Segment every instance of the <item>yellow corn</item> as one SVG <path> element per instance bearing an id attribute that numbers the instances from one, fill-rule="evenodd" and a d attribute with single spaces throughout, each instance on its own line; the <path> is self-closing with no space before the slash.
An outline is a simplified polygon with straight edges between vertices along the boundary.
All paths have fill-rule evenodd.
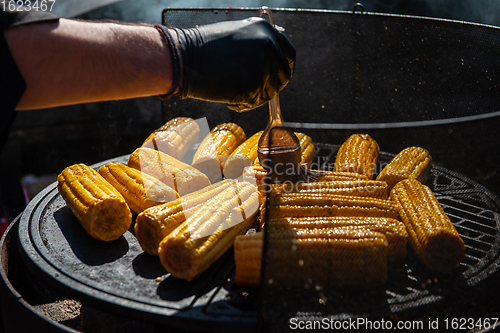
<path id="1" fill-rule="evenodd" d="M 162 126 L 154 131 L 144 142 L 142 146 L 148 148 L 161 151 L 179 160 L 183 158 L 190 149 L 197 143 L 200 129 L 197 123 L 194 119 L 186 117 L 178 117 L 170 120 Z"/>
<path id="2" fill-rule="evenodd" d="M 194 192 L 183 196 L 174 201 L 147 209 L 138 215 L 135 224 L 135 235 L 142 249 L 150 255 L 158 255 L 158 247 L 162 239 L 164 238 L 182 223 L 197 209 L 226 190 L 232 190 L 237 183 L 233 180 L 225 180 L 216 183 Z"/>
<path id="3" fill-rule="evenodd" d="M 233 151 L 246 140 L 245 132 L 241 127 L 233 123 L 225 123 L 214 127 L 208 135 L 204 139 L 197 150 L 193 158 L 192 166 L 196 168 L 208 176 L 211 182 L 219 180 L 222 176 L 224 162 Z"/>
<path id="4" fill-rule="evenodd" d="M 199 209 L 183 223 L 161 241 L 159 248 L 160 261 L 165 269 L 175 277 L 189 281 L 200 275 L 205 270 L 233 245 L 236 236 L 245 232 L 253 223 L 257 217 L 259 212 L 260 199 L 256 186 L 246 182 L 241 182 L 225 195 L 208 201 L 206 205 Z"/>
<path id="5" fill-rule="evenodd" d="M 318 172 L 320 175 L 318 180 L 319 182 L 342 181 L 353 181 L 358 180 L 363 181 L 368 179 L 365 175 L 357 174 L 359 173 L 345 172 L 325 171 L 319 170 L 311 170 L 314 172 Z M 259 186 L 264 185 L 266 181 L 267 171 L 257 163 L 255 165 L 245 168 L 243 172 L 243 180 L 256 184 Z M 270 180 L 269 183 L 273 183 Z"/>
<path id="6" fill-rule="evenodd" d="M 375 232 L 381 233 L 385 235 L 388 243 L 388 262 L 392 264 L 404 262 L 407 252 L 407 234 L 405 226 L 398 220 L 390 218 L 370 217 L 304 217 L 302 218 L 293 218 L 273 219 L 268 222 L 268 228 L 280 230 L 305 229 L 323 229 L 343 227 L 363 227 Z"/>
<path id="7" fill-rule="evenodd" d="M 302 193 L 286 193 L 270 196 L 269 218 L 296 217 L 305 217 L 309 216 L 316 217 L 333 216 L 380 217 L 397 218 L 398 214 L 396 206 L 392 201 L 383 199 L 358 196 L 350 196 L 330 194 L 318 194 Z"/>
<path id="8" fill-rule="evenodd" d="M 234 243 L 235 278 L 234 279 L 235 284 L 242 286 L 247 286 L 258 287 L 260 284 L 261 270 L 263 246 L 264 244 L 263 232 L 256 232 L 258 233 L 253 233 L 237 236 Z"/>
<path id="9" fill-rule="evenodd" d="M 211 184 L 207 176 L 195 168 L 176 159 L 160 151 L 148 148 L 137 148 L 130 156 L 128 162 L 129 166 L 150 175 L 176 190 L 177 193 L 181 196 L 195 191 Z"/>
<path id="10" fill-rule="evenodd" d="M 355 196 L 366 196 L 376 198 L 387 198 L 388 193 L 387 188 L 387 183 L 382 181 L 366 180 L 361 180 L 357 181 L 332 181 L 304 183 L 285 183 L 277 185 L 271 185 L 271 194 L 290 193 L 295 193 L 326 194 L 348 195 Z"/>
<path id="11" fill-rule="evenodd" d="M 267 172 L 262 166 L 258 165 L 254 165 L 254 166 L 245 167 L 243 171 L 242 176 L 243 181 L 247 181 L 258 186 L 260 186 L 264 184 L 266 179 L 267 173 Z"/>
<path id="12" fill-rule="evenodd" d="M 335 171 L 346 172 L 354 172 L 366 175 L 368 179 L 372 179 L 378 159 L 380 150 L 377 142 L 368 135 L 366 134 L 353 134 L 344 142 L 337 152 L 335 164 Z"/>
<path id="13" fill-rule="evenodd" d="M 387 279 L 387 240 L 383 234 L 358 227 L 340 227 L 333 229 L 267 230 L 269 245 L 267 253 L 266 283 L 281 286 L 299 286 L 303 287 L 307 285 L 325 287 L 354 287 L 369 288 L 383 285 Z M 263 232 L 254 234 L 239 236 L 235 244 L 234 251 L 236 273 L 235 278 L 235 283 L 240 285 L 259 286 L 263 244 Z"/>
<path id="14" fill-rule="evenodd" d="M 465 249 L 463 241 L 460 236 L 429 187 L 422 184 L 417 180 L 413 179 L 407 179 L 399 182 L 391 191 L 390 197 L 398 206 L 400 218 L 405 225 L 409 236 L 409 242 L 412 248 L 426 266 L 434 270 L 445 273 L 449 273 L 452 269 L 459 265 L 463 258 Z"/>
<path id="15" fill-rule="evenodd" d="M 251 176 L 250 172 L 255 172 L 254 178 L 259 178 L 261 175 L 266 173 L 265 169 L 260 165 L 257 152 L 259 139 L 262 134 L 262 130 L 252 136 L 237 148 L 227 159 L 224 165 L 224 177 L 236 179 L 240 177 L 245 173 L 249 176 Z M 296 132 L 296 135 L 299 140 L 301 147 L 301 164 L 309 165 L 313 160 L 315 153 L 315 147 L 311 138 L 305 134 Z M 244 169 L 252 166 L 256 169 L 248 169 L 245 171 Z"/>
<path id="16" fill-rule="evenodd" d="M 364 181 L 369 179 L 365 175 L 357 174 L 359 173 L 345 172 L 326 171 L 318 170 L 312 170 L 313 172 L 318 171 L 320 175 L 318 181 L 319 182 L 325 182 L 348 181 Z M 259 186 L 264 185 L 266 181 L 267 171 L 260 165 L 257 164 L 252 166 L 244 168 L 243 175 L 243 180 L 256 184 Z M 271 183 L 271 181 L 268 182 Z"/>
<path id="17" fill-rule="evenodd" d="M 121 163 L 109 163 L 102 166 L 98 169 L 99 174 L 111 184 L 116 189 L 121 193 L 131 210 L 136 213 L 140 213 L 147 208 L 170 201 L 177 199 L 179 196 L 175 190 L 159 181 L 155 178 L 135 169 Z"/>
<path id="18" fill-rule="evenodd" d="M 389 191 L 400 181 L 404 179 L 416 179 L 424 183 L 427 181 L 432 164 L 432 158 L 426 149 L 418 147 L 408 147 L 403 150 L 394 157 L 382 170 L 376 179 L 379 180 L 386 181 L 388 184 Z"/>
<path id="19" fill-rule="evenodd" d="M 227 159 L 224 164 L 223 171 L 224 176 L 227 178 L 237 179 L 241 176 L 245 167 L 248 167 L 254 164 L 258 157 L 257 151 L 259 139 L 263 132 L 264 131 L 259 131 L 253 135 L 244 142 L 237 147 L 230 155 Z"/>
<path id="20" fill-rule="evenodd" d="M 310 165 L 313 160 L 315 153 L 315 147 L 311 138 L 303 133 L 295 132 L 295 134 L 299 140 L 301 147 L 301 164 L 303 164 Z"/>
<path id="21" fill-rule="evenodd" d="M 92 168 L 84 164 L 76 164 L 64 169 L 58 177 L 58 190 L 64 200 L 82 226 L 90 236 L 99 240 L 108 241 L 116 240 L 127 231 L 130 226 L 132 218 L 132 214 L 122 195 L 97 172 Z"/>
<path id="22" fill-rule="evenodd" d="M 327 171 L 322 171 L 323 175 L 322 173 L 317 181 L 337 181 L 362 180 L 368 180 L 368 177 L 365 175 L 353 172 L 347 172 Z"/>

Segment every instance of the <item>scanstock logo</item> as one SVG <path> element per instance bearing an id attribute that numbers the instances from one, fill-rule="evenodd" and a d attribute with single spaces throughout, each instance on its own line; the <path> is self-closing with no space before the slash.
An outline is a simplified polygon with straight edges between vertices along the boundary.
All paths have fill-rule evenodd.
<path id="1" fill-rule="evenodd" d="M 140 167 L 144 173 L 156 175 L 159 180 L 177 191 L 181 202 L 191 238 L 202 238 L 232 227 L 244 221 L 249 217 L 258 213 L 260 203 L 256 180 L 254 174 L 245 170 L 244 165 L 252 165 L 248 160 L 242 164 L 241 173 L 233 180 L 227 179 L 223 180 L 223 167 L 228 156 L 210 154 L 200 155 L 199 146 L 209 147 L 208 152 L 217 151 L 216 140 L 219 133 L 211 132 L 206 118 L 196 119 L 183 118 L 179 122 L 163 130 L 159 130 L 144 143 L 143 147 L 150 150 L 139 153 Z M 147 188 L 147 196 L 152 200 L 159 197 L 154 183 Z M 221 190 L 207 196 L 202 193 L 207 186 L 216 187 L 221 184 Z M 212 221 L 206 221 L 208 215 Z M 200 190 L 191 191 L 195 188 Z"/>

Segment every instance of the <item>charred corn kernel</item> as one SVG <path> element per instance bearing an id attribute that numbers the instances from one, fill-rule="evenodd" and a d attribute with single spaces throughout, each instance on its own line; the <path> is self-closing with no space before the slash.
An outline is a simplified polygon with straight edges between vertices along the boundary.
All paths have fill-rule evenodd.
<path id="1" fill-rule="evenodd" d="M 260 285 L 261 269 L 264 240 L 264 232 L 258 232 L 256 233 L 246 234 L 237 236 L 234 243 L 235 278 L 234 279 L 235 284 L 242 286 L 248 286 L 257 287 Z"/>
<path id="2" fill-rule="evenodd" d="M 237 147 L 230 155 L 227 159 L 224 164 L 223 171 L 224 176 L 227 178 L 237 179 L 241 176 L 245 167 L 248 167 L 254 164 L 258 157 L 257 151 L 259 139 L 263 132 L 264 131 L 259 131 L 253 135 L 244 142 Z"/>
<path id="3" fill-rule="evenodd" d="M 268 206 L 270 218 L 294 217 L 305 217 L 310 216 L 315 217 L 334 216 L 379 217 L 398 218 L 398 212 L 396 206 L 392 201 L 384 199 L 358 196 L 350 196 L 330 194 L 318 194 L 302 193 L 285 193 L 271 196 L 269 205 Z"/>
<path id="4" fill-rule="evenodd" d="M 394 157 L 382 170 L 376 179 L 379 180 L 386 181 L 388 184 L 389 191 L 400 181 L 404 179 L 416 179 L 424 183 L 427 181 L 432 164 L 432 158 L 426 149 L 418 147 L 408 147 L 403 150 Z"/>
<path id="5" fill-rule="evenodd" d="M 122 195 L 97 172 L 92 168 L 84 164 L 76 164 L 64 169 L 58 177 L 58 190 L 64 200 L 82 226 L 90 236 L 99 240 L 108 241 L 116 240 L 127 231 L 130 226 L 132 218 L 131 212 Z"/>
<path id="6" fill-rule="evenodd" d="M 418 180 L 412 179 L 407 179 L 399 182 L 391 191 L 390 197 L 398 206 L 400 218 L 405 225 L 409 236 L 409 243 L 424 264 L 428 267 L 434 270 L 445 273 L 449 273 L 454 267 L 458 266 L 464 257 L 465 250 L 463 241 L 460 236 L 429 187 L 422 184 Z"/>
<path id="7" fill-rule="evenodd" d="M 365 196 L 377 198 L 387 198 L 388 193 L 387 188 L 387 183 L 382 181 L 366 180 L 360 180 L 358 181 L 332 181 L 304 183 L 285 183 L 277 185 L 271 185 L 271 194 L 290 193 L 295 193 L 328 194 L 359 196 Z"/>
<path id="8" fill-rule="evenodd" d="M 383 285 L 387 279 L 387 240 L 383 234 L 358 227 L 340 227 L 333 229 L 268 230 L 268 250 L 266 256 L 266 283 L 284 286 L 295 286 L 350 287 L 370 288 Z M 263 243 L 263 231 L 256 234 L 240 236 L 234 248 L 235 266 L 236 270 L 235 283 L 240 285 L 257 286 L 260 280 Z"/>
<path id="9" fill-rule="evenodd" d="M 222 168 L 229 155 L 240 145 L 246 140 L 245 132 L 241 127 L 233 123 L 225 123 L 214 127 L 208 135 L 202 141 L 193 158 L 192 166 L 196 168 L 208 176 L 211 182 L 217 181 L 218 179 L 222 177 L 223 170 Z"/>
<path id="10" fill-rule="evenodd" d="M 158 247 L 162 239 L 164 238 L 182 223 L 197 209 L 201 206 L 205 204 L 211 199 L 215 198 L 221 193 L 236 186 L 236 181 L 232 180 L 225 180 L 216 183 L 194 192 L 183 196 L 174 201 L 170 202 L 147 209 L 138 215 L 135 224 L 135 235 L 142 249 L 150 255 L 158 255 Z"/>
<path id="11" fill-rule="evenodd" d="M 304 217 L 302 218 L 295 218 L 273 219 L 269 221 L 268 228 L 280 230 L 307 229 L 323 229 L 343 227 L 363 227 L 375 232 L 381 233 L 385 235 L 388 243 L 388 263 L 393 264 L 403 262 L 407 254 L 407 234 L 405 226 L 398 220 L 390 218 L 370 217 Z"/>
<path id="12" fill-rule="evenodd" d="M 260 199 L 256 186 L 246 182 L 241 182 L 226 195 L 212 200 L 197 211 L 171 233 L 162 240 L 159 246 L 160 261 L 165 269 L 175 277 L 189 281 L 200 275 L 204 271 L 233 245 L 235 238 L 246 231 L 253 223 L 257 217 L 259 212 Z"/>
<path id="13" fill-rule="evenodd" d="M 348 172 L 326 171 L 322 171 L 323 173 L 318 180 L 319 181 L 338 181 L 359 180 L 368 180 L 368 177 L 365 175 L 353 172 Z"/>
<path id="14" fill-rule="evenodd" d="M 162 126 L 154 131 L 144 142 L 142 146 L 148 148 L 161 151 L 179 160 L 183 158 L 189 150 L 193 148 L 198 141 L 200 130 L 199 126 L 194 119 L 186 117 L 178 117 L 170 120 Z"/>
<path id="15" fill-rule="evenodd" d="M 102 166 L 98 169 L 99 174 L 111 184 L 116 189 L 121 193 L 131 210 L 136 213 L 140 213 L 147 208 L 170 201 L 177 199 L 179 196 L 175 190 L 159 181 L 155 178 L 135 169 L 121 163 L 109 163 Z"/>
<path id="16" fill-rule="evenodd" d="M 195 168 L 176 159 L 160 151 L 148 148 L 137 148 L 130 156 L 127 165 L 152 176 L 159 180 L 168 186 L 172 187 L 181 196 L 196 191 L 211 184 L 207 176 Z"/>
<path id="17" fill-rule="evenodd" d="M 335 163 L 335 171 L 348 172 L 354 172 L 366 175 L 368 179 L 372 179 L 378 159 L 380 150 L 377 142 L 368 135 L 366 134 L 353 134 L 342 144 L 337 153 Z"/>
<path id="18" fill-rule="evenodd" d="M 303 133 L 295 132 L 295 134 L 299 140 L 301 147 L 301 164 L 303 164 L 310 165 L 313 160 L 315 153 L 315 147 L 313 142 L 311 138 L 305 134 Z"/>

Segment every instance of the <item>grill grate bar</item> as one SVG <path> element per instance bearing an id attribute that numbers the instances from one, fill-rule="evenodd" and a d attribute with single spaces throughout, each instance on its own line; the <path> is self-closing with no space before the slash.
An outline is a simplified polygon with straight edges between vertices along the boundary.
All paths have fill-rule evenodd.
<path id="1" fill-rule="evenodd" d="M 459 230 L 459 233 L 464 234 L 465 237 L 468 237 L 473 238 L 469 235 L 466 235 L 465 232 L 466 231 L 477 233 L 479 236 L 473 237 L 475 238 L 484 237 L 484 238 L 493 236 L 496 234 L 496 230 L 490 235 L 485 235 L 481 233 L 478 232 L 477 229 L 471 228 L 467 226 L 460 224 L 463 221 L 457 221 L 459 222 L 454 222 L 453 224 L 460 229 L 464 231 L 460 232 Z M 492 244 L 494 242 L 494 238 L 493 238 L 490 240 L 485 242 Z M 449 214 L 448 215 L 450 218 L 455 217 Z M 467 221 L 470 222 L 474 222 L 472 221 Z"/>
<path id="2" fill-rule="evenodd" d="M 465 235 L 462 235 L 461 238 L 465 241 L 475 244 L 476 245 L 469 245 L 474 247 L 477 250 L 483 250 L 487 252 L 491 246 L 493 244 L 485 242 L 475 239 L 476 238 L 471 238 Z M 488 247 L 486 248 L 483 247 Z"/>

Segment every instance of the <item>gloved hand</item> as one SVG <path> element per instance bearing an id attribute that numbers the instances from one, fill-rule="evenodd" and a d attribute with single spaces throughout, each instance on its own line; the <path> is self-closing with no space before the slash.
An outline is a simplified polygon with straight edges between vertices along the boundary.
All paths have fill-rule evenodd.
<path id="1" fill-rule="evenodd" d="M 286 36 L 278 31 L 266 20 L 256 17 L 243 20 L 222 22 L 188 29 L 175 28 L 175 34 L 169 28 L 170 38 L 177 39 L 179 48 L 173 54 L 179 59 L 182 72 L 175 95 L 181 98 L 191 98 L 226 103 L 230 109 L 241 112 L 255 108 L 267 102 L 279 93 L 288 82 L 293 74 L 296 55 L 295 49 Z"/>

